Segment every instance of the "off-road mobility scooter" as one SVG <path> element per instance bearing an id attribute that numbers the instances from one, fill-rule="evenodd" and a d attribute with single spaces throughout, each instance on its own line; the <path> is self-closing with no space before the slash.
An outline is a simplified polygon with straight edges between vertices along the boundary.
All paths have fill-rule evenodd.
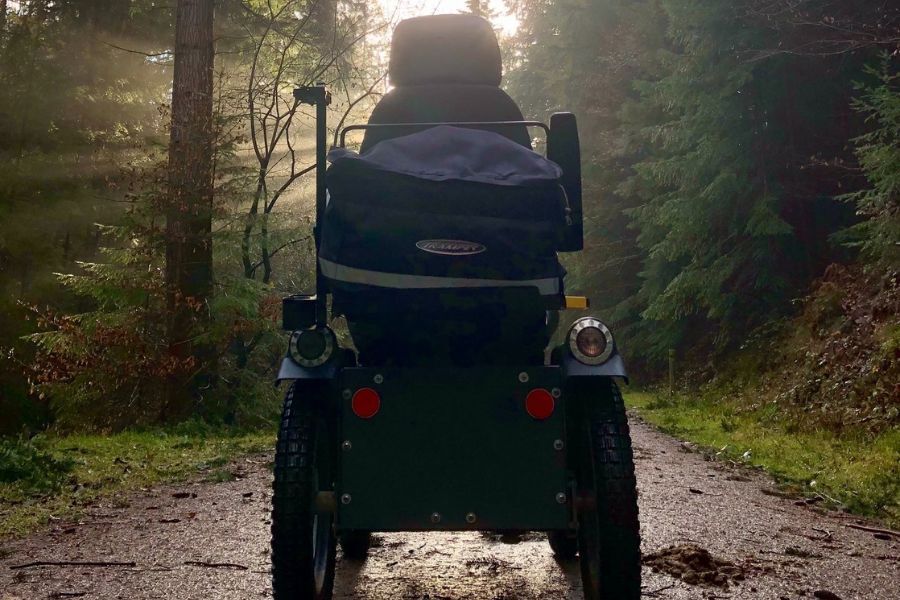
<path id="1" fill-rule="evenodd" d="M 466 15 L 443 15 L 405 20 L 395 28 L 389 74 L 394 88 L 380 100 L 368 124 L 345 127 L 325 169 L 326 107 L 331 98 L 323 85 L 295 90 L 297 101 L 317 106 L 318 158 L 315 235 L 317 250 L 317 294 L 284 299 L 283 326 L 293 334 L 277 379 L 289 382 L 276 449 L 272 525 L 273 588 L 276 600 L 331 599 L 338 542 L 346 559 L 364 559 L 372 531 L 545 531 L 560 561 L 579 556 L 586 599 L 635 600 L 640 596 L 639 534 L 633 457 L 623 402 L 613 378 L 627 375 L 609 329 L 595 317 L 577 318 L 558 347 L 547 350 L 562 309 L 586 309 L 586 299 L 565 295 L 557 253 L 583 249 L 580 154 L 575 117 L 565 112 L 552 115 L 549 126 L 526 120 L 501 87 L 501 58 L 496 36 L 487 21 Z M 356 352 L 342 347 L 328 323 L 336 315 L 345 315 Z M 528 127 L 540 128 L 546 137 L 547 157 L 533 151 Z M 355 130 L 364 134 L 359 154 L 344 149 L 346 134 Z"/>

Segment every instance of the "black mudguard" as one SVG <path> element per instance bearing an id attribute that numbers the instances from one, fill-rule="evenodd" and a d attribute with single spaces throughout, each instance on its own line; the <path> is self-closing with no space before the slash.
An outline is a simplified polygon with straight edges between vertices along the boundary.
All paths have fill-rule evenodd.
<path id="1" fill-rule="evenodd" d="M 339 371 L 341 366 L 338 361 L 331 361 L 317 367 L 305 367 L 298 364 L 289 357 L 285 357 L 282 361 L 275 383 L 280 383 L 284 381 L 303 380 L 328 380 L 335 379 Z"/>
<path id="2" fill-rule="evenodd" d="M 623 359 L 619 353 L 615 351 L 608 361 L 600 365 L 586 365 L 580 362 L 565 348 L 561 348 L 559 354 L 559 364 L 562 369 L 564 377 L 622 377 L 628 384 L 628 377 Z"/>

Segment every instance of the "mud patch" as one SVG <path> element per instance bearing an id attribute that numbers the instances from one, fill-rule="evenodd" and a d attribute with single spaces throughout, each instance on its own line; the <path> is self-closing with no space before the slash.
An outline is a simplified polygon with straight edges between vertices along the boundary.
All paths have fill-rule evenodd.
<path id="1" fill-rule="evenodd" d="M 505 533 L 487 532 L 480 532 L 480 536 L 484 539 L 492 542 L 512 545 L 524 542 L 542 541 L 546 541 L 547 537 L 546 533 L 542 532 L 529 531 L 527 532 L 509 532 Z"/>
<path id="2" fill-rule="evenodd" d="M 493 556 L 488 557 L 482 557 L 465 561 L 465 566 L 471 571 L 485 571 L 494 574 L 504 571 L 521 569 L 521 566 L 516 566 L 506 561 Z"/>
<path id="3" fill-rule="evenodd" d="M 698 546 L 689 544 L 670 547 L 644 556 L 643 563 L 657 573 L 663 572 L 677 578 L 690 585 L 705 585 L 721 587 L 728 587 L 729 583 L 741 582 L 745 577 L 744 570 L 740 567 L 727 561 L 713 557 L 708 551 Z"/>

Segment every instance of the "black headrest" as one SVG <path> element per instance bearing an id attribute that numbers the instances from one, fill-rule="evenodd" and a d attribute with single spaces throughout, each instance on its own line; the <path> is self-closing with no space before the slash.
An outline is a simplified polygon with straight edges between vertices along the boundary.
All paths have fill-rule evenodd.
<path id="1" fill-rule="evenodd" d="M 395 29 L 392 42 L 389 71 L 391 83 L 396 86 L 435 84 L 464 84 L 499 85 L 502 77 L 501 55 L 497 38 L 489 22 L 477 16 L 461 14 L 449 14 L 412 18 L 400 22 Z"/>

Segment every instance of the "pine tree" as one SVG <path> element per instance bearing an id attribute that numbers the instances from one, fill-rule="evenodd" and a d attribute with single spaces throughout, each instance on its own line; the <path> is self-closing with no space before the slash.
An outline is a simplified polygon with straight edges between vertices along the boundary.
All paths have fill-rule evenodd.
<path id="1" fill-rule="evenodd" d="M 497 12 L 490 7 L 490 0 L 467 0 L 466 4 L 467 8 L 467 13 L 484 18 L 489 20 L 497 16 Z"/>
<path id="2" fill-rule="evenodd" d="M 780 192 L 766 165 L 766 116 L 760 109 L 761 83 L 754 78 L 754 66 L 740 59 L 740 52 L 755 42 L 754 31 L 743 28 L 730 0 L 709 1 L 667 0 L 662 3 L 669 17 L 669 34 L 676 47 L 662 54 L 663 77 L 638 84 L 642 100 L 628 107 L 625 115 L 632 125 L 633 144 L 647 154 L 634 168 L 635 174 L 621 186 L 620 193 L 636 198 L 640 204 L 630 211 L 639 234 L 638 243 L 646 254 L 640 292 L 628 304 L 643 317 L 641 344 L 647 352 L 662 353 L 666 348 L 704 340 L 720 346 L 733 340 L 733 335 L 787 302 L 785 272 L 791 259 L 788 252 L 792 229 L 779 215 Z"/>
<path id="3" fill-rule="evenodd" d="M 583 253 L 562 256 L 568 271 L 567 288 L 590 295 L 595 311 L 622 333 L 630 315 L 613 309 L 638 291 L 642 252 L 635 244 L 635 232 L 629 229 L 629 218 L 622 212 L 633 204 L 634 198 L 617 195 L 615 191 L 634 158 L 623 142 L 620 113 L 623 104 L 634 97 L 633 80 L 654 75 L 656 52 L 665 39 L 665 21 L 655 2 L 640 0 L 598 0 L 594 2 L 575 0 L 530 0 L 519 4 L 519 27 L 511 70 L 507 78 L 510 93 L 529 118 L 546 119 L 552 112 L 565 110 L 575 113 L 579 123 L 584 178 L 585 248 Z"/>
<path id="4" fill-rule="evenodd" d="M 867 69 L 867 74 L 875 79 L 874 83 L 856 85 L 859 94 L 854 103 L 854 108 L 865 116 L 873 126 L 870 131 L 854 139 L 857 157 L 870 185 L 862 190 L 844 195 L 842 199 L 855 205 L 858 214 L 866 219 L 840 235 L 850 245 L 860 247 L 866 260 L 891 267 L 900 264 L 900 79 L 896 67 L 897 57 L 886 54 L 881 57 L 879 68 L 871 67 Z"/>

